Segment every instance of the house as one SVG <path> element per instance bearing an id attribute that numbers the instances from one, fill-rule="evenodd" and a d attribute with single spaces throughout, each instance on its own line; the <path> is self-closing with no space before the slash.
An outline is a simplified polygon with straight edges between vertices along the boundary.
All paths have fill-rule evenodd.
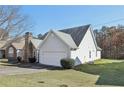
<path id="1" fill-rule="evenodd" d="M 5 58 L 9 59 L 10 58 L 14 60 L 18 59 L 16 58 L 20 56 L 22 59 L 23 60 L 26 62 L 28 62 L 28 58 L 31 57 L 36 57 L 38 62 L 39 57 L 38 54 L 39 56 L 38 52 L 38 48 L 39 44 L 43 41 L 38 39 L 37 39 L 32 36 L 32 33 L 28 32 L 26 32 L 25 35 L 17 38 L 12 42 L 11 43 L 7 43 L 11 40 L 8 40 L 4 41 L 6 40 L 1 40 L 0 43 L 0 58 Z"/>
<path id="2" fill-rule="evenodd" d="M 60 66 L 60 60 L 63 58 L 71 58 L 75 59 L 76 63 L 75 65 L 77 65 L 89 62 L 93 62 L 93 61 L 101 58 L 101 48 L 99 48 L 96 42 L 96 40 L 93 31 L 91 27 L 91 25 L 83 25 L 85 26 L 74 27 L 57 31 L 51 30 L 45 34 L 44 34 L 43 38 L 44 38 L 43 42 L 39 45 L 39 63 L 47 65 Z"/>
<path id="3" fill-rule="evenodd" d="M 39 61 L 39 48 L 40 42 L 41 44 L 43 40 L 38 40 L 40 39 L 33 38 L 32 33 L 28 32 L 25 34 L 25 41 L 24 54 L 24 61 L 27 62 L 28 62 L 28 58 L 35 57 L 36 57 L 37 61 L 38 63 Z"/>
<path id="4" fill-rule="evenodd" d="M 6 58 L 5 51 L 6 47 L 3 46 L 6 44 L 6 41 L 1 40 L 0 43 L 0 58 Z"/>
<path id="5" fill-rule="evenodd" d="M 7 46 L 5 50 L 6 56 L 6 58 L 9 58 L 7 59 L 11 58 L 16 60 L 18 56 L 19 57 L 20 56 L 23 60 L 24 50 L 25 43 L 24 40 L 26 39 L 22 38 L 21 39 L 13 42 L 8 45 Z"/>
<path id="6" fill-rule="evenodd" d="M 60 30 L 56 31 L 55 30 L 51 30 L 43 35 L 42 40 L 40 40 L 36 38 L 33 37 L 32 33 L 28 32 L 25 33 L 25 35 L 17 38 L 12 42 L 11 41 L 10 43 L 11 39 L 5 41 L 3 40 L 0 41 L 0 58 L 11 58 L 16 60 L 18 56 L 19 57 L 20 56 L 24 62 L 29 62 L 29 58 L 35 57 L 39 63 L 47 65 L 60 66 L 60 60 L 63 58 L 71 58 L 75 59 L 76 63 L 75 65 L 77 65 L 89 62 L 93 62 L 93 61 L 101 58 L 101 48 L 98 47 L 91 25 L 83 25 L 85 26 L 74 27 Z"/>

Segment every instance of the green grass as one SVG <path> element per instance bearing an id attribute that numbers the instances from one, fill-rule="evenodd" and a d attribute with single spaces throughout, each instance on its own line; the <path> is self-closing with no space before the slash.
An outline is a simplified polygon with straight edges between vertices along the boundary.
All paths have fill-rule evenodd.
<path id="1" fill-rule="evenodd" d="M 54 71 L 50 71 L 38 73 L 33 74 L 17 75 L 1 76 L 0 79 L 0 86 L 4 86 L 6 87 L 10 86 L 12 87 L 16 86 L 16 87 L 20 86 L 21 87 L 32 86 L 39 87 L 37 86 L 48 87 L 71 87 L 76 86 L 74 87 L 79 86 L 95 86 L 95 84 L 94 84 L 97 80 L 98 76 L 94 75 L 92 75 L 88 74 L 73 70 L 52 70 Z"/>
<path id="2" fill-rule="evenodd" d="M 8 59 L 0 59 L 0 68 L 5 68 L 9 66 L 16 66 L 16 64 L 12 64 L 8 63 Z"/>
<path id="3" fill-rule="evenodd" d="M 0 67 L 1 65 L 2 64 L 7 64 L 8 63 L 8 59 L 0 59 Z"/>
<path id="4" fill-rule="evenodd" d="M 99 59 L 101 60 L 97 60 L 96 59 L 95 64 L 104 64 L 113 63 L 124 62 L 124 60 L 118 60 L 106 59 Z"/>
<path id="5" fill-rule="evenodd" d="M 24 87 L 30 87 L 28 86 L 34 87 L 32 86 L 37 87 L 39 86 L 44 87 L 71 87 L 90 86 L 124 86 L 124 60 L 113 60 L 101 59 L 103 60 L 98 60 L 94 63 L 96 64 L 85 64 L 75 67 L 75 70 L 52 70 L 45 72 L 36 73 L 30 74 L 18 75 L 0 76 L 0 86 L 7 87 L 9 86 L 14 87 L 19 87 L 17 86 Z"/>
<path id="6" fill-rule="evenodd" d="M 124 86 L 124 60 L 113 60 L 101 59 L 103 60 L 99 60 L 94 63 L 96 64 L 85 64 L 75 67 L 75 69 L 84 73 L 90 74 L 93 75 L 99 75 L 99 77 L 95 84 L 98 85 L 105 85 L 120 86 Z"/>

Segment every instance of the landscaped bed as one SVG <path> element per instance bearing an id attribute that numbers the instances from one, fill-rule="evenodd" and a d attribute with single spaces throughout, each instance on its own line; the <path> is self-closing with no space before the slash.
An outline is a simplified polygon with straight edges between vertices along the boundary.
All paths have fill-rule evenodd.
<path id="1" fill-rule="evenodd" d="M 71 70 L 51 70 L 43 72 L 33 73 L 26 74 L 16 75 L 0 76 L 0 86 L 32 86 L 39 87 L 37 86 L 45 87 L 50 86 L 48 87 L 53 87 L 57 86 L 59 87 L 76 86 L 74 87 L 81 86 L 124 86 L 124 64 L 123 60 L 111 60 L 101 59 L 103 60 L 96 61 L 95 64 L 85 64 L 75 67 L 75 70 L 69 69 Z"/>

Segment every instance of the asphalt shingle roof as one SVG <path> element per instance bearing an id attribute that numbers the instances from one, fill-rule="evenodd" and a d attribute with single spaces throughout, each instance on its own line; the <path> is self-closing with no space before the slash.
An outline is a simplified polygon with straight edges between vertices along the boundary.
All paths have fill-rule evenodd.
<path id="1" fill-rule="evenodd" d="M 69 34 L 70 34 L 77 46 L 79 46 L 82 40 L 85 35 L 85 34 L 87 31 L 90 25 L 86 25 L 82 26 L 76 27 L 66 29 L 60 30 L 59 31 Z"/>
<path id="2" fill-rule="evenodd" d="M 38 49 L 40 44 L 41 44 L 43 40 L 35 39 L 31 39 L 31 41 L 35 48 Z"/>
<path id="3" fill-rule="evenodd" d="M 25 44 L 24 40 L 23 42 L 17 43 L 12 43 L 13 46 L 17 49 L 23 49 L 25 45 Z"/>
<path id="4" fill-rule="evenodd" d="M 6 41 L 0 41 L 0 50 L 2 50 L 6 48 L 5 45 L 6 45 Z"/>
<path id="5" fill-rule="evenodd" d="M 83 25 L 85 26 L 81 26 L 69 28 L 60 30 L 57 31 L 63 32 L 67 34 L 70 34 L 72 38 L 77 46 L 77 48 L 80 44 L 82 40 L 85 35 L 85 34 L 90 26 L 91 25 Z M 47 36 L 48 32 L 44 34 L 42 38 L 43 39 Z"/>

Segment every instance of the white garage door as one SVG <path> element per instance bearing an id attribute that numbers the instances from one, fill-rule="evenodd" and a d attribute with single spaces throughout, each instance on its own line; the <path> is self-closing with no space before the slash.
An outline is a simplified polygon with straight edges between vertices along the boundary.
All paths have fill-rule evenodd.
<path id="1" fill-rule="evenodd" d="M 43 60 L 43 63 L 49 65 L 58 66 L 62 66 L 60 65 L 60 61 L 62 58 L 66 58 L 67 56 L 66 52 L 60 51 L 55 51 L 51 52 L 50 50 L 50 52 L 46 51 L 48 52 L 43 52 L 43 58 L 42 56 Z"/>

